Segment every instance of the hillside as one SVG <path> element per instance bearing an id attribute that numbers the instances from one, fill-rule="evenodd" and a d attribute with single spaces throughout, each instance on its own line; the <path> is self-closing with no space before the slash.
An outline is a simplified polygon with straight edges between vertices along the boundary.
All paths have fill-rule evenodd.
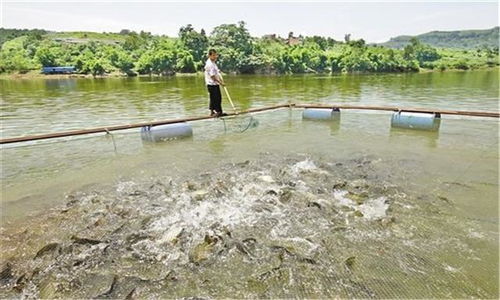
<path id="1" fill-rule="evenodd" d="M 121 35 L 117 33 L 108 33 L 86 32 L 53 32 L 55 33 L 50 33 L 44 36 L 46 39 L 50 39 L 57 42 L 67 43 L 74 44 L 82 44 L 87 43 L 92 41 L 96 42 L 100 42 L 106 44 L 117 44 L 122 43 L 126 40 L 126 35 Z"/>
<path id="2" fill-rule="evenodd" d="M 123 34 L 115 33 L 80 32 L 54 32 L 36 29 L 31 30 L 25 29 L 12 29 L 0 28 L 0 46 L 2 46 L 5 42 L 14 40 L 21 37 L 31 37 L 39 40 L 44 39 L 49 39 L 57 42 L 73 44 L 84 44 L 92 41 L 96 42 L 100 42 L 108 44 L 118 44 L 125 41 L 127 35 Z"/>
<path id="3" fill-rule="evenodd" d="M 29 35 L 40 35 L 40 36 L 48 33 L 48 31 L 39 29 L 14 29 L 0 28 L 0 47 L 5 42 L 14 39 L 18 37 Z"/>
<path id="4" fill-rule="evenodd" d="M 378 44 L 387 47 L 401 49 L 408 44 L 411 38 L 415 37 L 425 44 L 428 44 L 434 47 L 443 48 L 471 49 L 488 47 L 489 48 L 494 48 L 499 46 L 499 26 L 493 28 L 484 30 L 472 30 L 450 31 L 434 31 L 414 36 L 404 35 L 392 38 L 387 42 Z"/>
<path id="5" fill-rule="evenodd" d="M 472 51 L 465 49 L 435 48 L 417 40 L 412 40 L 411 44 L 403 50 L 393 49 L 376 45 L 367 45 L 363 39 L 355 40 L 337 41 L 329 37 L 314 36 L 296 37 L 292 35 L 285 40 L 275 36 L 251 37 L 242 20 L 236 24 L 224 24 L 217 26 L 208 36 L 203 29 L 197 31 L 189 24 L 180 28 L 177 38 L 142 31 L 138 33 L 125 29 L 118 33 L 76 32 L 56 32 L 37 30 L 0 29 L 0 33 L 4 34 L 0 48 L 0 73 L 17 73 L 40 72 L 41 67 L 66 66 L 74 66 L 76 73 L 96 75 L 114 74 L 130 76 L 143 75 L 171 75 L 177 73 L 194 73 L 203 70 L 207 49 L 214 47 L 220 54 L 219 65 L 222 70 L 229 73 L 285 74 L 324 73 L 417 72 L 422 69 L 433 70 L 459 69 L 463 70 L 498 66 L 498 48 L 482 48 Z M 483 40 L 485 34 L 476 32 L 476 40 Z M 451 42 L 459 38 L 449 38 Z"/>

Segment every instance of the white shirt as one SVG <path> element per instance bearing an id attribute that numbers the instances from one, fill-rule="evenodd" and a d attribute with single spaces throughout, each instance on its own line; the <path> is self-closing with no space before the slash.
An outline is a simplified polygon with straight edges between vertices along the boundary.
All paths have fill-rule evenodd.
<path id="1" fill-rule="evenodd" d="M 211 58 L 207 59 L 205 66 L 205 73 L 204 71 L 205 77 L 205 81 L 207 85 L 218 85 L 218 83 L 213 80 L 211 76 L 217 75 L 215 76 L 219 77 L 220 75 L 219 70 L 216 64 L 210 59 Z"/>

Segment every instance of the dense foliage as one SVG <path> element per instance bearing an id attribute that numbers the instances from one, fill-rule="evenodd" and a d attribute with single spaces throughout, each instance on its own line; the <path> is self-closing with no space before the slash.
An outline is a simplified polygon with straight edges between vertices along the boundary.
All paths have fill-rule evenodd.
<path id="1" fill-rule="evenodd" d="M 24 30 L 0 29 L 7 35 L 0 51 L 0 73 L 16 72 L 23 73 L 39 69 L 43 66 L 75 66 L 77 73 L 97 75 L 112 73 L 119 73 L 131 76 L 138 74 L 170 75 L 178 72 L 185 73 L 193 73 L 202 70 L 208 48 L 216 48 L 220 55 L 219 66 L 225 72 L 279 74 L 310 73 L 395 72 L 409 72 L 421 69 L 465 69 L 498 65 L 498 48 L 482 48 L 470 50 L 437 49 L 412 38 L 404 49 L 393 49 L 376 45 L 367 45 L 364 40 L 351 40 L 350 35 L 346 35 L 343 42 L 319 36 L 305 37 L 294 37 L 292 32 L 286 39 L 272 34 L 259 38 L 251 37 L 243 21 L 236 24 L 223 24 L 217 27 L 208 35 L 202 30 L 198 32 L 190 24 L 180 28 L 178 38 L 163 36 L 156 36 L 144 31 L 138 33 L 128 30 L 123 30 L 119 33 L 68 32 L 57 33 L 40 30 Z"/>

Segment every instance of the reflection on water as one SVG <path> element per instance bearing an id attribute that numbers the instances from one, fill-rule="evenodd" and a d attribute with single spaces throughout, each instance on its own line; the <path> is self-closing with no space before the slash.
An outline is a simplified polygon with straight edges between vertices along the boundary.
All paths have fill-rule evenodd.
<path id="1" fill-rule="evenodd" d="M 7 274 L 0 286 L 0 297 L 19 297 L 19 290 L 34 297 L 96 297 L 105 294 L 114 297 L 160 297 L 164 296 L 261 297 L 461 297 L 498 298 L 498 119 L 443 117 L 438 133 L 391 128 L 391 113 L 342 111 L 340 119 L 326 122 L 302 120 L 301 110 L 282 109 L 253 115 L 259 126 L 253 126 L 249 116 L 193 122 L 193 137 L 155 144 L 141 142 L 139 129 L 56 140 L 2 146 L 2 254 L 2 274 Z M 2 80 L 2 137 L 206 114 L 207 94 L 200 77 L 40 80 Z M 498 71 L 356 76 L 236 76 L 225 79 L 239 109 L 288 102 L 322 102 L 480 110 L 498 110 Z M 44 271 L 39 275 L 31 272 L 37 263 Z"/>
<path id="2" fill-rule="evenodd" d="M 1 135 L 5 137 L 51 132 L 62 130 L 121 124 L 207 114 L 208 95 L 201 76 L 156 78 L 65 79 L 0 80 L 0 87 L 2 91 L 2 121 Z M 315 102 L 370 105 L 385 105 L 405 107 L 428 107 L 446 109 L 483 110 L 498 111 L 498 70 L 487 71 L 431 73 L 421 74 L 393 74 L 346 76 L 231 76 L 227 78 L 228 88 L 238 109 L 289 102 Z M 224 99 L 224 104 L 229 111 L 229 106 Z"/>
<path id="3" fill-rule="evenodd" d="M 340 115 L 336 116 L 330 120 L 321 120 L 307 119 L 303 119 L 304 122 L 311 122 L 316 124 L 320 126 L 324 126 L 325 128 L 329 128 L 332 135 L 334 135 L 338 133 L 341 127 L 341 115 L 339 114 Z"/>
<path id="4" fill-rule="evenodd" d="M 438 145 L 439 131 L 433 131 L 415 130 L 391 127 L 390 136 L 393 141 L 397 141 L 400 136 L 411 137 L 415 140 L 416 143 L 420 143 L 424 142 L 430 148 L 436 148 Z"/>

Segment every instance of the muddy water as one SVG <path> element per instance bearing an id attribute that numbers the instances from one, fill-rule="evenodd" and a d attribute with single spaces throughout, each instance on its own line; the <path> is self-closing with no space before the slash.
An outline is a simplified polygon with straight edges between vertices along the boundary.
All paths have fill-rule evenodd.
<path id="1" fill-rule="evenodd" d="M 242 132 L 248 119 L 212 120 L 194 124 L 194 138 L 153 145 L 141 142 L 137 131 L 2 148 L 2 215 L 0 296 L 5 297 L 123 298 L 128 297 L 280 297 L 435 298 L 498 298 L 498 120 L 444 117 L 439 133 L 390 129 L 390 113 L 343 112 L 340 122 L 327 123 L 302 121 L 300 111 L 283 110 L 254 115 L 260 126 Z M 468 90 L 481 85 L 474 93 L 491 109 L 496 106 L 489 100 L 496 87 L 487 84 L 467 80 Z M 365 92 L 369 85 L 392 97 L 403 92 L 380 86 L 379 79 L 371 77 L 361 84 Z M 421 88 L 421 78 L 409 80 L 409 90 Z M 458 84 L 449 91 L 464 91 Z"/>

